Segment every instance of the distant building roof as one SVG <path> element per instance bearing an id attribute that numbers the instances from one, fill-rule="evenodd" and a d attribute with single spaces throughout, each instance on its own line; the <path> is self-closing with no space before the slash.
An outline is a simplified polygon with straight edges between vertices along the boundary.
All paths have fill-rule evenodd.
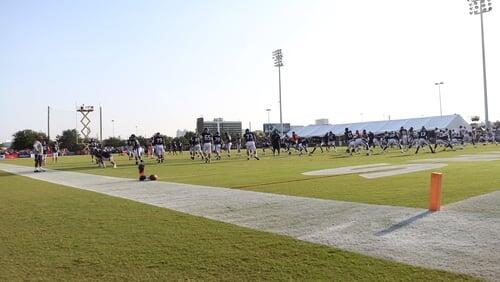
<path id="1" fill-rule="evenodd" d="M 299 136 L 304 137 L 322 136 L 331 130 L 335 135 L 340 135 L 344 133 L 345 128 L 349 128 L 353 132 L 357 130 L 362 131 L 362 130 L 371 131 L 375 133 L 381 133 L 387 131 L 395 131 L 403 127 L 407 129 L 412 127 L 418 131 L 423 125 L 428 129 L 438 128 L 442 129 L 446 128 L 451 129 L 455 129 L 461 126 L 470 129 L 470 126 L 460 115 L 457 114 L 451 115 L 427 117 L 391 120 L 376 121 L 355 123 L 335 124 L 311 125 L 305 126 L 295 131 Z"/>

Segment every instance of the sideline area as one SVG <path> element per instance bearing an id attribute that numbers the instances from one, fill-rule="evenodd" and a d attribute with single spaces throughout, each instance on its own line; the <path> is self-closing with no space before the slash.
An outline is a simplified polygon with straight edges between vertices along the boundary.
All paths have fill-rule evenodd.
<path id="1" fill-rule="evenodd" d="M 162 207 L 237 225 L 289 236 L 310 242 L 319 243 L 378 257 L 387 258 L 410 264 L 468 274 L 489 279 L 498 280 L 500 276 L 500 241 L 500 208 L 498 204 L 500 197 L 500 191 L 476 197 L 445 207 L 443 212 L 430 213 L 422 209 L 364 204 L 289 196 L 222 188 L 162 182 L 140 182 L 135 180 L 65 171 L 48 170 L 47 172 L 34 174 L 32 168 L 5 164 L 0 164 L 1 170 L 35 179 L 82 189 Z"/>

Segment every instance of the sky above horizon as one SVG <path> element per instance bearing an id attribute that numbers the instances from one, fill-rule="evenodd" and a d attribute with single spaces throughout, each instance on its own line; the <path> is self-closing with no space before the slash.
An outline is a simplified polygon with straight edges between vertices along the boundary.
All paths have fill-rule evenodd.
<path id="1" fill-rule="evenodd" d="M 33 1 L 1 0 L 0 5 L 0 92 L 3 107 L 0 111 L 0 141 L 11 139 L 14 132 L 22 129 L 47 130 L 47 106 L 51 107 L 51 137 L 60 134 L 63 129 L 74 128 L 80 117 L 75 115 L 75 105 L 101 105 L 103 109 L 103 134 L 105 138 L 114 134 L 123 138 L 133 133 L 149 136 L 158 131 L 174 137 L 177 129 L 195 129 L 197 117 L 242 121 L 245 128 L 260 129 L 268 117 L 266 109 L 271 109 L 270 122 L 279 122 L 278 86 L 278 70 L 273 66 L 272 51 L 283 48 L 284 62 L 282 78 L 283 120 L 295 125 L 313 124 L 315 119 L 326 118 L 332 123 L 392 119 L 439 115 L 438 89 L 433 82 L 443 81 L 442 92 L 443 114 L 461 114 L 468 122 L 474 114 L 484 118 L 480 25 L 479 16 L 469 16 L 467 1 L 446 0 L 432 1 L 366 1 L 308 0 L 238 1 L 223 0 L 155 1 Z M 493 2 L 493 11 L 485 15 L 485 29 L 489 109 L 490 120 L 500 120 L 500 28 L 499 2 Z M 98 111 L 91 114 L 93 137 L 98 133 Z"/>

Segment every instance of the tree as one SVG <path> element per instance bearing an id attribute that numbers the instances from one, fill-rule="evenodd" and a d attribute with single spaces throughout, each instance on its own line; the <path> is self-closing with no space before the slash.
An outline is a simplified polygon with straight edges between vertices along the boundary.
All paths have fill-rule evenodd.
<path id="1" fill-rule="evenodd" d="M 60 136 L 56 136 L 59 143 L 60 148 L 64 148 L 72 152 L 76 152 L 81 150 L 85 147 L 84 146 L 83 144 L 77 144 L 77 138 L 80 138 L 79 133 L 74 129 L 67 129 L 69 130 L 64 130 Z"/>
<path id="2" fill-rule="evenodd" d="M 112 137 L 109 138 L 104 140 L 103 141 L 103 146 L 106 147 L 111 147 L 116 148 L 127 145 L 126 144 L 126 141 L 118 138 Z"/>
<path id="3" fill-rule="evenodd" d="M 31 149 L 35 141 L 39 136 L 43 139 L 41 140 L 46 140 L 46 136 L 45 133 L 39 132 L 34 131 L 29 129 L 25 129 L 17 132 L 13 135 L 13 142 L 11 146 L 11 148 L 17 151 L 29 149 Z"/>

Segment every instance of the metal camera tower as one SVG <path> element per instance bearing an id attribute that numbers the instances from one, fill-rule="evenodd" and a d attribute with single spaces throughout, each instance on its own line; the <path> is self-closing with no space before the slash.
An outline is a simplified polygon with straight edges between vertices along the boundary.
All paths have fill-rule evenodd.
<path id="1" fill-rule="evenodd" d="M 81 132 L 84 137 L 84 139 L 88 139 L 91 132 L 91 130 L 89 126 L 91 122 L 90 118 L 88 116 L 90 113 L 94 111 L 94 106 L 89 106 L 81 105 L 78 109 L 77 107 L 77 112 L 79 112 L 83 115 L 80 121 L 83 126 L 83 127 L 80 132 Z"/>

